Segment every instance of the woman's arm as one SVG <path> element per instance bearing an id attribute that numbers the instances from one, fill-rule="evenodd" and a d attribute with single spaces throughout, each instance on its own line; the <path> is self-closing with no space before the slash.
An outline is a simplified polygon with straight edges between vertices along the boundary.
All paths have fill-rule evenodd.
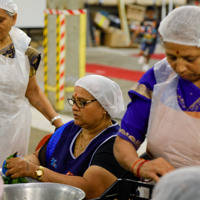
<path id="1" fill-rule="evenodd" d="M 139 166 L 143 161 L 141 160 L 136 163 L 139 158 L 136 151 L 134 147 L 130 142 L 123 139 L 118 136 L 116 139 L 114 146 L 114 154 L 121 166 L 130 171 L 136 176 L 137 176 Z M 157 182 L 160 178 L 160 176 L 162 176 L 169 172 L 169 171 L 174 170 L 174 167 L 168 162 L 163 158 L 158 158 L 156 159 L 148 161 L 150 162 L 145 162 L 140 168 L 139 173 L 141 177 L 151 179 Z M 133 169 L 132 167 L 135 162 L 136 164 L 134 165 Z"/>
<path id="2" fill-rule="evenodd" d="M 44 93 L 39 86 L 36 79 L 36 76 L 34 75 L 29 79 L 28 88 L 27 86 L 26 96 L 31 104 L 39 111 L 50 121 L 56 116 L 57 116 L 57 114 L 53 108 L 47 97 L 46 97 Z M 54 125 L 57 127 L 59 127 L 63 125 L 63 123 L 61 119 L 58 119 L 54 121 L 53 125 Z"/>
<path id="3" fill-rule="evenodd" d="M 119 163 L 122 167 L 129 171 L 132 171 L 131 168 L 134 162 L 139 159 L 139 158 L 134 146 L 130 142 L 125 140 L 118 136 L 117 137 L 114 144 L 114 153 L 115 157 Z"/>
<path id="4" fill-rule="evenodd" d="M 101 167 L 97 166 L 90 166 L 86 171 L 83 176 L 84 177 L 79 176 L 75 176 L 65 175 L 55 172 L 47 168 L 43 168 L 44 173 L 40 181 L 45 182 L 50 182 L 66 184 L 77 187 L 81 189 L 86 193 L 86 197 L 87 199 L 94 198 L 99 196 L 109 187 L 114 183 L 117 179 L 113 174 Z M 11 176 L 12 178 L 25 177 L 30 177 L 36 179 L 37 179 L 36 172 L 36 171 L 39 167 L 40 166 L 36 164 L 31 162 L 27 162 L 27 161 L 19 157 L 15 158 L 12 158 L 8 160 L 7 161 L 7 165 L 8 171 L 6 172 L 6 176 L 12 175 Z M 30 159 L 31 159 L 33 155 L 30 155 L 26 157 Z"/>
<path id="5" fill-rule="evenodd" d="M 66 184 L 77 187 L 83 190 L 86 194 L 86 198 L 89 199 L 98 197 L 108 188 L 114 183 L 117 179 L 114 175 L 105 169 L 101 167 L 97 166 L 90 166 L 85 172 L 83 176 L 84 177 L 78 176 L 70 176 L 57 173 L 50 170 L 46 168 L 44 170 L 44 174 L 42 177 L 41 181 L 46 182 L 53 182 Z"/>
<path id="6" fill-rule="evenodd" d="M 64 175 L 50 170 L 47 168 L 43 168 L 44 174 L 40 180 L 44 182 L 53 182 L 66 184 L 74 186 L 80 188 L 85 191 L 87 198 L 94 198 L 99 196 L 117 180 L 117 177 L 122 177 L 125 172 L 118 164 L 113 154 L 113 144 L 116 138 L 111 138 L 98 149 L 92 159 L 91 166 L 87 169 L 83 175 L 83 177 L 77 176 Z M 30 161 L 26 162 L 23 158 L 15 158 L 7 160 L 8 173 L 5 175 L 12 175 L 13 178 L 22 177 L 31 177 L 35 179 L 37 178 L 35 174 L 36 169 L 38 169 L 41 164 L 39 161 L 39 152 L 43 154 L 45 150 L 45 144 L 41 150 L 36 151 L 35 153 L 24 157 Z"/>
<path id="7" fill-rule="evenodd" d="M 38 150 L 31 154 L 27 155 L 23 157 L 27 162 L 30 162 L 36 164 L 36 165 L 40 165 L 40 162 L 38 158 L 39 153 L 40 149 L 38 149 Z"/>

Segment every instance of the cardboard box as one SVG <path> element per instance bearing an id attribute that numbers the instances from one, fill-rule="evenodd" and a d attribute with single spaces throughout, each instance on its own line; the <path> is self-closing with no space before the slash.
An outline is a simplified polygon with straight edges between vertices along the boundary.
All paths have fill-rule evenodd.
<path id="1" fill-rule="evenodd" d="M 152 5 L 152 1 L 146 0 L 136 0 L 136 4 L 143 5 L 145 6 Z M 158 0 L 156 0 L 155 4 L 156 2 L 156 5 L 158 5 L 157 2 L 158 4 Z M 167 2 L 168 0 L 165 1 Z M 161 0 L 161 1 L 162 1 L 163 0 Z"/>
<path id="2" fill-rule="evenodd" d="M 109 6 L 117 6 L 118 4 L 118 0 L 100 0 L 102 1 L 98 0 L 86 0 L 84 1 L 91 5 L 98 5 L 101 1 L 102 5 Z M 124 0 L 124 4 L 136 3 L 135 2 L 137 1 L 135 0 Z"/>
<path id="3" fill-rule="evenodd" d="M 98 4 L 98 0 L 85 0 L 85 3 L 87 3 L 91 5 L 95 5 Z"/>
<path id="4" fill-rule="evenodd" d="M 84 7 L 84 0 L 75 0 L 77 1 L 71 0 L 58 0 L 54 2 L 57 2 L 57 9 L 67 9 L 74 10 L 83 9 Z"/>
<path id="5" fill-rule="evenodd" d="M 136 2 L 135 3 L 140 5 L 149 6 L 147 5 L 152 5 L 152 1 L 146 0 L 136 0 Z M 186 5 L 187 4 L 187 0 L 176 0 L 178 1 L 174 1 L 174 5 Z M 163 2 L 163 0 L 156 0 L 155 2 L 156 6 L 161 6 Z M 170 0 L 166 0 L 166 5 L 168 5 L 169 1 Z"/>
<path id="6" fill-rule="evenodd" d="M 104 5 L 113 6 L 117 6 L 118 4 L 118 0 L 102 0 L 102 4 Z M 127 4 L 134 3 L 135 3 L 135 0 L 123 0 L 125 5 Z"/>
<path id="7" fill-rule="evenodd" d="M 129 44 L 130 39 L 128 38 L 129 36 L 121 30 L 113 27 L 110 27 L 106 33 L 105 34 L 104 41 L 104 45 L 110 47 L 125 47 L 129 46 L 130 42 Z"/>
<path id="8" fill-rule="evenodd" d="M 103 15 L 99 12 L 97 12 L 96 14 L 95 12 L 94 20 L 93 20 L 96 25 L 104 30 L 107 30 L 110 24 L 110 20 L 105 16 Z"/>
<path id="9" fill-rule="evenodd" d="M 145 14 L 145 12 L 146 8 L 142 6 L 134 5 L 131 4 L 127 5 L 127 18 L 128 20 L 139 21 L 139 22 L 143 21 Z"/>

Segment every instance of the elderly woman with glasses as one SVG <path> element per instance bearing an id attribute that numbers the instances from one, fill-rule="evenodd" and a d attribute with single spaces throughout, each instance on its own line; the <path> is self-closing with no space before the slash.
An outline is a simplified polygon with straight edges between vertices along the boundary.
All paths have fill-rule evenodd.
<path id="1" fill-rule="evenodd" d="M 67 123 L 60 127 L 42 147 L 41 149 L 32 154 L 25 157 L 27 161 L 21 158 L 14 158 L 7 160 L 7 166 L 8 170 L 5 175 L 11 175 L 12 178 L 23 177 L 31 177 L 43 182 L 51 182 L 62 183 L 78 187 L 85 191 L 87 199 L 97 197 L 102 193 L 117 180 L 117 178 L 129 177 L 133 175 L 121 168 L 115 159 L 113 153 L 113 146 L 116 135 L 119 129 L 119 125 L 113 118 L 119 117 L 123 111 L 124 105 L 122 93 L 118 84 L 109 79 L 99 75 L 89 75 L 79 79 L 75 84 L 73 96 L 67 100 L 72 107 L 72 109 L 74 120 Z"/>

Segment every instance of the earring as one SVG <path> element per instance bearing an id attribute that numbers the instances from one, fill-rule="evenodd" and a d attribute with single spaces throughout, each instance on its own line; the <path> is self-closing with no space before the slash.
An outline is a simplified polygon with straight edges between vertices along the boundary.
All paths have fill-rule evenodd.
<path id="1" fill-rule="evenodd" d="M 106 111 L 102 114 L 104 114 L 104 119 L 108 118 L 107 117 L 107 112 Z"/>

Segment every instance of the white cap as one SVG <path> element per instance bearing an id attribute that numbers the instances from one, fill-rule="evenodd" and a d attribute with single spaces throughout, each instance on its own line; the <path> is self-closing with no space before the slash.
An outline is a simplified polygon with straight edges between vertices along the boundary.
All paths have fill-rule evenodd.
<path id="1" fill-rule="evenodd" d="M 0 0 L 0 8 L 10 12 L 13 13 L 17 13 L 17 5 L 12 1 L 14 0 Z"/>
<path id="2" fill-rule="evenodd" d="M 108 113 L 112 118 L 115 118 L 120 116 L 124 110 L 124 105 L 123 96 L 120 88 L 118 84 L 115 82 L 103 76 L 99 75 L 88 75 L 84 77 L 79 79 L 75 84 L 75 86 L 78 86 L 83 88 L 89 92 L 90 94 L 94 96 L 101 105 Z"/>
<path id="3" fill-rule="evenodd" d="M 191 167 L 186 167 L 180 168 L 168 173 L 161 178 L 154 188 L 152 198 L 152 200 L 199 200 L 200 198 L 200 167 L 198 166 L 189 166 Z"/>
<path id="4" fill-rule="evenodd" d="M 191 46 L 195 46 L 200 47 L 200 7 L 196 6 L 192 6 L 186 5 L 187 6 L 182 6 L 175 9 L 168 14 L 161 22 L 159 28 L 159 32 L 164 42 L 168 42 L 185 45 Z"/>

